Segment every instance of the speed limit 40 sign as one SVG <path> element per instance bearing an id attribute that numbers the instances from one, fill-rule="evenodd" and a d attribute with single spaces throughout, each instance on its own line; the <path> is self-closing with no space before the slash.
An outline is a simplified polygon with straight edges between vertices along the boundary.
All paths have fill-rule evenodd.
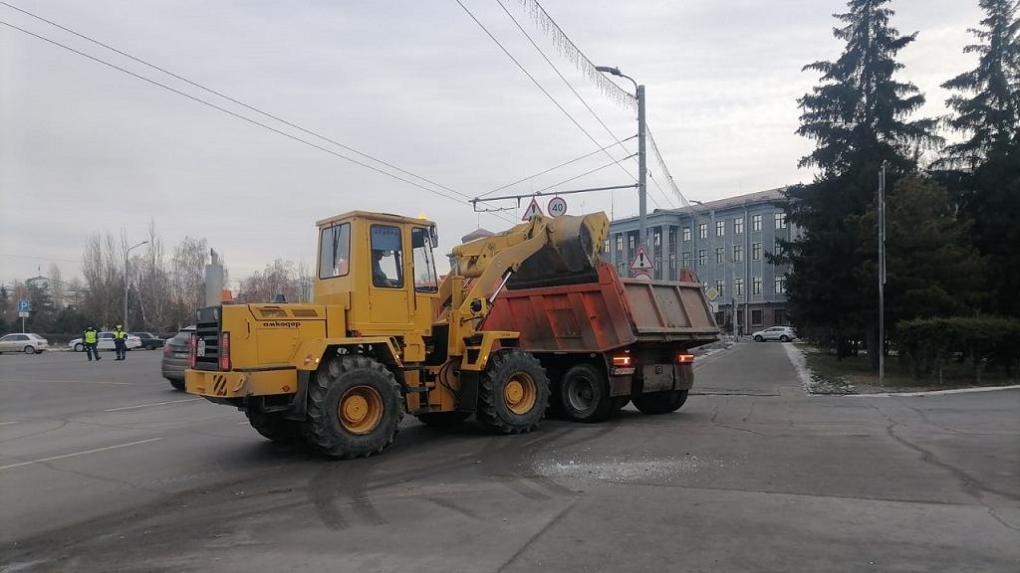
<path id="1" fill-rule="evenodd" d="M 567 204 L 566 200 L 560 197 L 554 197 L 549 202 L 547 206 L 547 211 L 551 216 L 556 217 L 566 214 L 567 210 Z"/>

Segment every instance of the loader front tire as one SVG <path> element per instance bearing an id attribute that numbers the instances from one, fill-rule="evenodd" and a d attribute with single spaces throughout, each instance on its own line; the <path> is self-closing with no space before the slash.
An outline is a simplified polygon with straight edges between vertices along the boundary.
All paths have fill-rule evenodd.
<path id="1" fill-rule="evenodd" d="M 333 358 L 321 366 L 309 384 L 307 418 L 303 425 L 304 438 L 312 448 L 328 456 L 344 459 L 364 457 L 380 453 L 392 444 L 404 414 L 404 406 L 400 388 L 392 372 L 376 360 L 362 355 L 341 355 Z"/>
<path id="2" fill-rule="evenodd" d="M 245 413 L 250 424 L 260 435 L 276 443 L 289 444 L 298 443 L 301 439 L 301 427 L 300 422 L 284 419 L 279 412 L 264 412 L 257 410 L 247 409 Z"/>
<path id="3" fill-rule="evenodd" d="M 674 412 L 684 405 L 688 396 L 688 390 L 674 390 L 634 395 L 631 399 L 638 410 L 644 414 L 653 415 L 669 413 Z"/>
<path id="4" fill-rule="evenodd" d="M 476 417 L 480 425 L 494 433 L 511 434 L 528 432 L 537 429 L 548 405 L 550 393 L 548 376 L 539 361 L 529 353 L 517 350 L 511 350 L 492 354 L 487 370 L 481 376 Z"/>

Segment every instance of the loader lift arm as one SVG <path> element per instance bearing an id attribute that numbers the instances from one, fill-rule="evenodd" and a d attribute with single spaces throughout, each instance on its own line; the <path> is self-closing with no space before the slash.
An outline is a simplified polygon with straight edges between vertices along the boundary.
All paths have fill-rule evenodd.
<path id="1" fill-rule="evenodd" d="M 601 247 L 608 233 L 609 221 L 603 212 L 582 216 L 563 216 L 554 219 L 539 215 L 502 233 L 454 247 L 451 272 L 440 286 L 437 324 L 447 324 L 449 331 L 448 349 L 451 356 L 462 356 L 465 349 L 465 340 L 477 334 L 477 327 L 485 317 L 499 292 L 512 277 L 517 281 L 540 283 L 545 280 L 562 280 L 564 276 L 590 273 L 596 268 Z"/>

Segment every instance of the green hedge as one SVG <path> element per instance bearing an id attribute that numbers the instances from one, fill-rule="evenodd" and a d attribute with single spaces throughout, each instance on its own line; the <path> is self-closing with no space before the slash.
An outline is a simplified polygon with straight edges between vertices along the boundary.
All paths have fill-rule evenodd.
<path id="1" fill-rule="evenodd" d="M 966 360 L 973 366 L 976 382 L 980 383 L 982 371 L 987 367 L 1003 367 L 1009 376 L 1020 366 L 1020 320 L 998 317 L 953 317 L 943 318 L 918 319 L 898 322 L 892 340 L 910 362 L 914 377 L 919 379 L 935 373 L 941 382 L 943 367 L 952 360 Z"/>

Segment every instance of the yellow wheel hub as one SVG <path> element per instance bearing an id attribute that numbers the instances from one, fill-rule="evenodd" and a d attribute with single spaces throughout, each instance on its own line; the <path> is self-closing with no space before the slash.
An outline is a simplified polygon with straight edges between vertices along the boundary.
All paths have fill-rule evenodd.
<path id="1" fill-rule="evenodd" d="M 368 386 L 357 386 L 347 390 L 340 399 L 338 406 L 338 418 L 344 429 L 353 434 L 362 435 L 372 432 L 379 424 L 383 416 L 384 407 L 382 397 L 376 389 Z"/>
<path id="2" fill-rule="evenodd" d="M 515 414 L 521 415 L 526 414 L 532 410 L 536 403 L 538 394 L 536 381 L 529 375 L 522 372 L 518 372 L 511 376 L 504 387 L 503 397 L 505 404 L 509 410 Z"/>

